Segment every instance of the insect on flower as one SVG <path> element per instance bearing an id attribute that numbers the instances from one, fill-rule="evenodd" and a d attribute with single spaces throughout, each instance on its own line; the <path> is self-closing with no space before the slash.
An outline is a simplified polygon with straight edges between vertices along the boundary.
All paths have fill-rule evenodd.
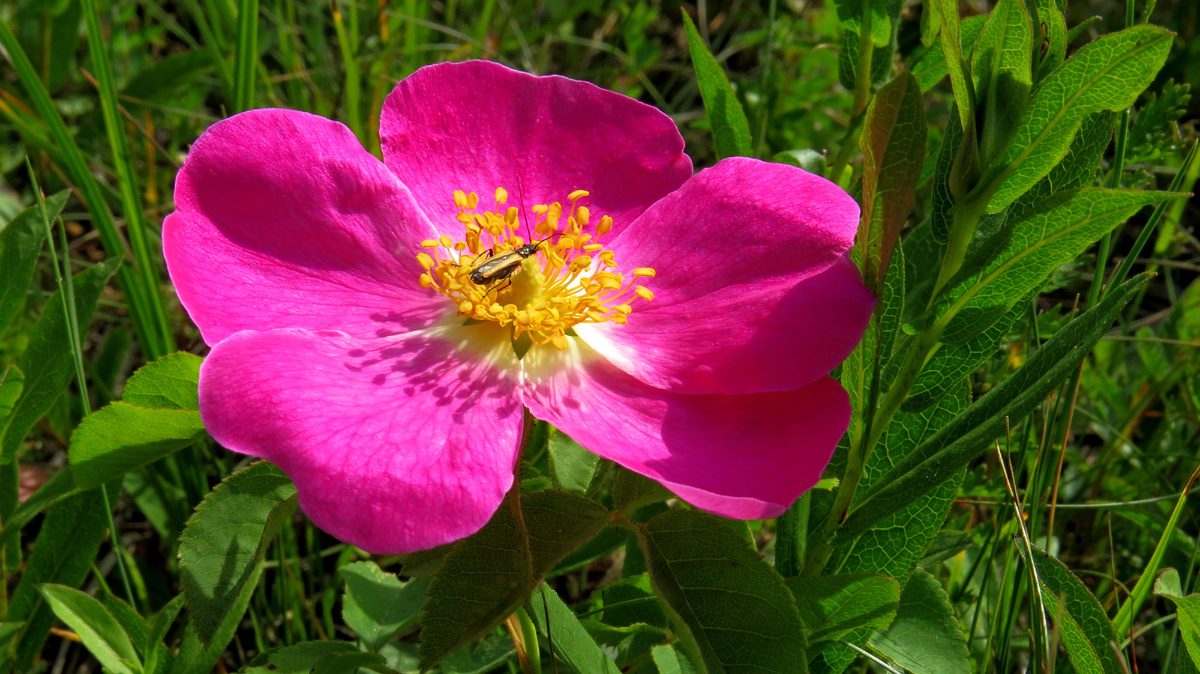
<path id="1" fill-rule="evenodd" d="M 489 249 L 487 258 L 480 264 L 474 267 L 469 274 L 469 279 L 474 283 L 480 285 L 486 285 L 503 280 L 509 280 L 509 283 L 496 289 L 498 291 L 511 284 L 510 277 L 520 269 L 521 262 L 535 254 L 540 245 L 553 237 L 547 237 L 542 240 L 520 246 L 513 250 L 497 256 Z"/>

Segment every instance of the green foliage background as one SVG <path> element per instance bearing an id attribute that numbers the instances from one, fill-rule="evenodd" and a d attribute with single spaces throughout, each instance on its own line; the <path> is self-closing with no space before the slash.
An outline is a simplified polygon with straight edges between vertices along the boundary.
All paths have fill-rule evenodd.
<path id="1" fill-rule="evenodd" d="M 1200 459 L 1200 261 L 1194 188 L 1200 48 L 1196 2 L 890 0 L 715 2 L 163 0 L 12 0 L 0 8 L 0 459 L 0 670 L 67 672 L 518 672 L 1010 672 L 1193 672 L 1200 661 L 1197 509 L 1188 496 Z M 171 206 L 172 180 L 191 142 L 211 123 L 243 109 L 276 105 L 340 119 L 376 154 L 378 109 L 395 82 L 429 62 L 490 58 L 530 72 L 578 77 L 655 105 L 676 119 L 698 167 L 735 154 L 795 164 L 840 182 L 864 207 L 854 258 L 881 301 L 863 343 L 838 371 L 856 413 L 823 482 L 775 521 L 729 522 L 689 509 L 649 481 L 606 463 L 543 423 L 533 427 L 516 490 L 483 532 L 451 546 L 402 558 L 371 556 L 320 533 L 297 511 L 293 485 L 273 465 L 249 462 L 214 445 L 200 422 L 195 384 L 204 346 L 167 285 L 158 228 Z"/>

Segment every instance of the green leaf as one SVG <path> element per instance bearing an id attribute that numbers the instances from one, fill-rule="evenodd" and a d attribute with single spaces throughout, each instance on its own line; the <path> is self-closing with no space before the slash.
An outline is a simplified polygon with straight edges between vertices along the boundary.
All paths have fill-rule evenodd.
<path id="1" fill-rule="evenodd" d="M 964 634 L 957 622 L 948 596 L 936 579 L 923 570 L 917 570 L 909 580 L 900 596 L 895 619 L 887 630 L 869 641 L 873 647 L 914 674 L 969 674 L 972 670 Z"/>
<path id="2" fill-rule="evenodd" d="M 1017 198 L 1007 210 L 1007 218 L 1011 220 L 1022 217 L 1053 194 L 1073 189 L 1092 186 L 1102 157 L 1112 138 L 1115 113 L 1102 110 L 1085 118 L 1066 155 L 1049 173 L 1024 194 Z"/>
<path id="3" fill-rule="evenodd" d="M 21 441 L 38 420 L 48 412 L 71 380 L 74 374 L 66 315 L 61 292 L 56 292 L 45 305 L 42 314 L 29 338 L 29 343 L 17 364 L 25 376 L 24 388 L 0 432 L 0 463 L 8 463 L 15 459 Z M 89 324 L 102 290 L 122 261 L 116 259 L 97 265 L 74 276 L 76 315 L 81 329 Z"/>
<path id="4" fill-rule="evenodd" d="M 1030 304 L 1038 292 L 1034 292 L 1018 301 L 996 322 L 974 337 L 961 343 L 940 343 L 934 347 L 913 384 L 902 407 L 904 411 L 912 412 L 921 410 L 943 398 L 951 389 L 959 387 L 962 381 L 976 370 L 993 355 L 1016 321 L 1028 313 Z"/>
<path id="5" fill-rule="evenodd" d="M 952 180 L 956 180 L 955 175 L 955 164 L 963 139 L 963 128 L 958 116 L 952 114 L 946 128 L 936 161 L 932 186 L 929 238 L 935 243 L 944 245 L 948 240 L 953 221 L 953 210 L 956 200 Z M 928 281 L 931 293 L 936 274 L 924 274 L 916 275 L 908 274 L 910 278 L 932 277 Z M 933 261 L 940 266 L 941 254 Z"/>
<path id="6" fill-rule="evenodd" d="M 9 365 L 0 377 L 0 428 L 3 428 L 5 420 L 11 412 L 23 389 L 24 383 L 24 374 L 16 365 Z"/>
<path id="7" fill-rule="evenodd" d="M 1029 15 L 1022 0 L 1000 0 L 995 6 L 974 46 L 971 61 L 971 72 L 976 96 L 977 114 L 981 131 L 979 149 L 982 161 L 986 164 L 1003 148 L 1015 129 L 1028 100 L 1032 81 L 1031 69 L 1032 29 Z"/>
<path id="8" fill-rule="evenodd" d="M 1120 641 L 1102 606 L 1081 581 L 1062 563 L 1039 549 L 1034 549 L 1033 560 L 1043 591 L 1047 616 L 1054 621 L 1075 671 L 1081 674 L 1115 674 L 1126 671 L 1108 643 Z"/>
<path id="9" fill-rule="evenodd" d="M 332 653 L 320 659 L 312 669 L 312 674 L 357 674 L 360 668 L 369 668 L 374 665 L 383 665 L 387 661 L 381 656 L 374 653 L 360 652 L 348 652 Z"/>
<path id="10" fill-rule="evenodd" d="M 477 647 L 473 649 L 464 648 L 457 651 L 446 658 L 438 665 L 445 674 L 484 674 L 493 670 L 506 661 L 510 660 L 515 651 L 514 645 L 510 637 L 506 635 L 485 640 Z"/>
<path id="11" fill-rule="evenodd" d="M 590 619 L 584 619 L 579 622 L 592 638 L 614 662 L 620 670 L 624 670 L 649 657 L 653 646 L 667 644 L 670 640 L 669 634 L 663 629 L 639 623 L 621 627 L 612 626 Z"/>
<path id="12" fill-rule="evenodd" d="M 115 402 L 93 413 L 83 420 L 72 435 L 69 454 L 77 483 L 82 488 L 89 488 L 121 477 L 128 472 L 191 445 L 206 435 L 199 411 L 187 410 L 148 409 L 121 402 Z"/>
<path id="13" fill-rule="evenodd" d="M 917 82 L 910 73 L 903 73 L 878 90 L 867 109 L 860 144 L 863 154 L 862 194 L 863 208 L 857 239 L 864 248 L 863 271 L 865 284 L 878 296 L 882 294 L 883 281 L 889 267 L 892 251 L 898 240 L 900 231 L 912 210 L 916 196 L 915 192 L 926 150 L 926 128 L 924 108 Z"/>
<path id="14" fill-rule="evenodd" d="M 126 382 L 122 399 L 130 404 L 146 408 L 181 410 L 199 410 L 198 388 L 199 372 L 203 359 L 192 354 L 180 352 L 167 355 L 140 368 Z"/>
<path id="15" fill-rule="evenodd" d="M 927 568 L 931 567 L 943 561 L 951 558 L 975 544 L 973 536 L 967 532 L 947 529 L 938 531 L 925 554 L 919 562 L 920 566 Z"/>
<path id="16" fill-rule="evenodd" d="M 945 57 L 945 52 L 940 44 L 930 43 L 915 56 L 911 64 L 910 69 L 922 92 L 927 92 L 940 82 L 949 73 Z M 987 19 L 987 15 L 978 15 L 965 18 L 960 23 L 962 49 L 968 52 L 972 49 Z M 931 20 L 938 20 L 937 29 L 940 33 L 940 10 L 937 2 L 931 1 L 923 4 L 922 24 L 925 22 L 925 14 L 929 15 Z"/>
<path id="17" fill-rule="evenodd" d="M 591 483 L 599 464 L 599 457 L 586 449 L 557 429 L 552 429 L 549 439 L 548 448 L 551 474 L 556 488 L 573 493 L 584 494 Z"/>
<path id="18" fill-rule="evenodd" d="M 799 613 L 782 579 L 758 554 L 757 550 L 718 518 L 692 510 L 670 510 L 656 516 L 638 530 L 639 541 L 646 557 L 652 581 L 659 595 L 664 598 L 698 646 L 701 657 L 711 672 L 776 671 L 807 672 L 803 629 Z"/>
<path id="19" fill-rule="evenodd" d="M 359 653 L 354 644 L 340 641 L 310 641 L 296 644 L 271 651 L 256 657 L 251 661 L 249 666 L 242 670 L 243 674 L 311 674 L 314 668 L 323 658 L 344 653 Z"/>
<path id="20" fill-rule="evenodd" d="M 795 598 L 810 645 L 847 639 L 855 632 L 870 634 L 887 628 L 896 614 L 901 585 L 894 579 L 883 576 L 862 574 L 858 575 L 837 575 L 792 578 L 787 580 L 787 587 Z"/>
<path id="21" fill-rule="evenodd" d="M 934 312 L 946 326 L 940 335 L 943 341 L 961 343 L 978 335 L 1006 314 L 1021 298 L 1038 289 L 1057 267 L 1073 260 L 1090 245 L 1144 206 L 1165 199 L 1169 194 L 1158 192 L 1085 188 L 1056 194 L 1019 220 L 1009 223 L 967 259 L 962 271 L 952 279 L 934 304 Z"/>
<path id="22" fill-rule="evenodd" d="M 26 670 L 40 653 L 54 621 L 54 615 L 37 590 L 37 586 L 43 583 L 53 583 L 76 588 L 87 578 L 103 540 L 108 532 L 109 515 L 105 510 L 99 489 L 93 489 L 73 496 L 57 504 L 43 520 L 31 554 L 26 561 L 26 569 L 9 603 L 8 620 L 25 621 L 25 628 L 16 646 L 15 659 L 18 671 Z M 114 498 L 118 491 L 111 487 Z"/>
<path id="23" fill-rule="evenodd" d="M 534 592 L 529 603 L 529 613 L 540 634 L 547 637 L 552 642 L 555 656 L 558 661 L 577 672 L 588 674 L 619 674 L 621 670 L 606 656 L 569 607 L 551 590 L 543 582 Z"/>
<path id="24" fill-rule="evenodd" d="M 21 212 L 0 231 L 0 337 L 4 334 L 23 304 L 47 230 L 40 205 L 36 205 Z M 46 214 L 50 221 L 58 217 L 70 192 L 64 191 L 45 198 Z"/>
<path id="25" fill-rule="evenodd" d="M 1174 569 L 1168 569 L 1155 583 L 1155 593 L 1168 598 L 1175 604 L 1177 610 L 1176 618 L 1185 648 L 1195 666 L 1200 667 L 1200 594 L 1194 594 L 1183 597 L 1178 574 Z"/>
<path id="26" fill-rule="evenodd" d="M 718 159 L 736 156 L 753 156 L 752 139 L 747 118 L 724 71 L 705 45 L 686 10 L 682 10 L 689 49 L 696 75 L 697 81 L 712 128 Z"/>
<path id="27" fill-rule="evenodd" d="M 1109 291 L 1101 302 L 1061 329 L 1036 352 L 1023 366 L 909 454 L 876 483 L 839 529 L 835 537 L 845 540 L 856 537 L 942 483 L 990 446 L 991 442 L 1002 435 L 1007 423 L 1015 424 L 1044 400 L 1046 396 L 1075 370 L 1133 296 L 1150 278 L 1146 275 L 1140 275 Z"/>
<path id="28" fill-rule="evenodd" d="M 528 599 L 536 583 L 573 549 L 596 534 L 609 521 L 609 513 L 599 504 L 585 497 L 567 492 L 548 490 L 520 496 L 514 488 L 485 527 L 472 536 L 455 544 L 430 586 L 423 610 L 420 652 L 422 669 L 427 669 L 449 654 L 487 632 Z M 478 583 L 482 573 L 490 580 L 485 584 Z"/>
<path id="29" fill-rule="evenodd" d="M 268 543 L 283 522 L 288 521 L 296 505 L 294 485 L 279 469 L 267 462 L 259 462 L 228 477 L 207 496 L 187 523 L 179 541 L 180 581 L 193 627 L 204 645 L 223 648 L 223 644 L 215 644 L 218 633 L 239 622 L 261 573 L 263 557 Z"/>
<path id="30" fill-rule="evenodd" d="M 654 593 L 649 576 L 644 573 L 623 578 L 606 586 L 601 591 L 604 610 L 601 621 L 608 625 L 621 627 L 639 623 L 644 623 L 655 627 L 664 628 L 668 627 L 668 619 L 661 603 Z"/>
<path id="31" fill-rule="evenodd" d="M 1085 117 L 1102 110 L 1118 111 L 1130 106 L 1163 65 L 1172 41 L 1172 34 L 1160 27 L 1141 25 L 1099 38 L 1082 49 L 1046 78 L 1033 93 L 1012 139 L 986 174 L 983 182 L 995 191 L 988 204 L 988 212 L 999 212 L 1031 187 L 1063 158 Z"/>
<path id="32" fill-rule="evenodd" d="M 973 140 L 975 130 L 974 121 L 975 99 L 971 81 L 968 77 L 968 69 L 963 57 L 962 30 L 957 0 L 929 0 L 938 4 L 938 13 L 941 20 L 940 38 L 956 104 L 961 129 L 969 130 Z"/>
<path id="33" fill-rule="evenodd" d="M 696 670 L 687 656 L 678 651 L 678 646 L 659 645 L 653 648 L 651 652 L 653 661 L 659 674 L 694 674 Z"/>
<path id="34" fill-rule="evenodd" d="M 1034 84 L 1040 82 L 1063 62 L 1068 42 L 1069 42 L 1065 18 L 1054 0 L 1034 0 L 1028 4 L 1037 34 L 1038 44 L 1034 51 Z"/>
<path id="35" fill-rule="evenodd" d="M 416 624 L 420 617 L 420 610 L 430 583 L 428 578 L 420 578 L 402 582 L 395 575 L 386 573 L 372 560 L 345 565 L 337 570 L 347 584 L 343 602 L 343 620 L 359 637 L 370 651 L 378 652 L 381 647 L 401 630 Z"/>
<path id="36" fill-rule="evenodd" d="M 38 588 L 56 615 L 78 634 L 84 646 L 108 671 L 124 674 L 134 674 L 141 671 L 141 665 L 128 636 L 117 621 L 101 603 L 87 594 L 63 585 L 45 584 Z"/>

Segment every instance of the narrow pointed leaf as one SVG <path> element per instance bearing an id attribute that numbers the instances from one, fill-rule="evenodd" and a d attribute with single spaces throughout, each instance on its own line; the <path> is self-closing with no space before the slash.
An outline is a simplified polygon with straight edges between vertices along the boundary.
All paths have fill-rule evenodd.
<path id="1" fill-rule="evenodd" d="M 41 207 L 36 205 L 23 211 L 0 230 L 0 337 L 3 335 L 23 304 L 46 233 Z M 45 198 L 46 216 L 52 221 L 59 216 L 69 193 L 64 191 Z"/>
<path id="2" fill-rule="evenodd" d="M 62 585 L 46 584 L 39 588 L 55 615 L 76 633 L 85 647 L 108 671 L 118 674 L 134 674 L 141 671 L 140 662 L 128 636 L 110 612 L 96 599 L 82 592 Z"/>
<path id="3" fill-rule="evenodd" d="M 533 593 L 529 602 L 529 614 L 542 637 L 548 637 L 548 643 L 553 643 L 555 656 L 559 662 L 575 671 L 590 674 L 618 674 L 621 670 L 609 658 L 583 626 L 572 610 L 556 594 L 542 582 Z"/>
<path id="4" fill-rule="evenodd" d="M 1079 674 L 1115 674 L 1125 670 L 1108 643 L 1120 641 L 1102 606 L 1082 582 L 1062 562 L 1035 548 L 1033 559 L 1046 604 L 1047 617 L 1054 622 L 1071 663 Z"/>
<path id="5" fill-rule="evenodd" d="M 689 15 L 684 10 L 683 15 L 689 49 L 697 80 L 713 132 L 718 159 L 735 156 L 753 156 L 752 139 L 747 118 L 728 79 L 720 65 L 709 51 L 695 27 Z"/>

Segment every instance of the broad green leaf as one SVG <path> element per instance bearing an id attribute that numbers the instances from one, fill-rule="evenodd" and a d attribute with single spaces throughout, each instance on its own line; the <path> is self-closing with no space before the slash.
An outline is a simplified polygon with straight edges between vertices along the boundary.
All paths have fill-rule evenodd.
<path id="1" fill-rule="evenodd" d="M 183 594 L 177 595 L 161 609 L 152 622 L 145 646 L 142 650 L 147 654 L 144 661 L 145 669 L 149 672 L 169 672 L 172 668 L 174 657 L 173 652 L 167 651 L 163 643 L 170 628 L 174 623 L 184 604 Z M 165 650 L 167 657 L 162 657 Z"/>
<path id="2" fill-rule="evenodd" d="M 968 532 L 946 529 L 937 532 L 925 554 L 919 562 L 920 566 L 927 568 L 931 567 L 943 561 L 951 558 L 970 547 L 974 542 L 973 536 Z"/>
<path id="3" fill-rule="evenodd" d="M 36 588 L 43 583 L 52 583 L 76 588 L 87 578 L 103 540 L 108 532 L 108 514 L 105 510 L 99 489 L 93 489 L 73 496 L 57 504 L 43 520 L 20 582 L 12 595 L 9 605 L 8 620 L 25 621 L 25 628 L 18 641 L 14 655 L 18 672 L 27 669 L 39 654 L 54 622 L 54 615 Z M 116 488 L 109 488 L 115 501 Z"/>
<path id="4" fill-rule="evenodd" d="M 542 582 L 533 593 L 529 603 L 529 613 L 539 633 L 553 643 L 555 658 L 564 665 L 584 674 L 619 674 L 621 670 L 607 656 L 584 628 L 574 613 L 559 597 Z"/>
<path id="5" fill-rule="evenodd" d="M 188 446 L 203 437 L 205 433 L 198 409 L 198 381 L 201 358 L 188 353 L 174 353 L 159 359 L 139 369 L 126 383 L 123 400 L 105 407 L 84 419 L 71 437 L 70 458 L 77 482 L 82 489 L 101 484 Z"/>
<path id="6" fill-rule="evenodd" d="M 1141 25 L 1099 38 L 1082 49 L 1047 77 L 1035 90 L 1012 139 L 986 174 L 983 182 L 995 191 L 988 204 L 989 213 L 1001 210 L 1030 188 L 1063 158 L 1085 117 L 1102 110 L 1119 111 L 1131 105 L 1163 65 L 1172 41 L 1172 34 L 1160 27 Z"/>
<path id="7" fill-rule="evenodd" d="M 962 474 L 960 470 L 924 495 L 891 513 L 860 536 L 838 544 L 826 573 L 836 574 L 879 574 L 905 583 L 942 525 L 955 498 Z M 970 394 L 965 379 L 960 379 L 938 403 L 916 413 L 898 412 L 866 463 L 855 501 L 863 499 L 874 484 L 926 439 L 932 436 L 967 406 Z M 844 671 L 858 656 L 852 649 L 839 644 L 827 644 L 816 657 L 831 671 Z M 872 628 L 860 628 L 846 635 L 842 640 L 863 646 L 874 632 Z M 816 662 L 809 660 L 815 671 Z"/>
<path id="8" fill-rule="evenodd" d="M 1073 189 L 1092 186 L 1102 157 L 1112 138 L 1115 113 L 1102 111 L 1086 117 L 1063 159 L 1028 191 L 1016 199 L 1006 212 L 1008 220 L 1020 218 L 1054 194 Z"/>
<path id="9" fill-rule="evenodd" d="M 369 668 L 373 666 L 382 665 L 386 662 L 382 656 L 372 653 L 356 651 L 352 652 L 337 652 L 329 654 L 319 660 L 311 670 L 312 674 L 357 674 L 360 668 Z"/>
<path id="10" fill-rule="evenodd" d="M 899 234 L 915 203 L 915 191 L 926 149 L 926 126 L 923 102 L 916 80 L 908 73 L 903 73 L 878 91 L 867 108 L 860 144 L 863 154 L 862 197 L 863 206 L 857 241 L 862 248 L 862 267 L 865 283 L 877 296 L 882 294 L 882 287 Z"/>
<path id="11" fill-rule="evenodd" d="M 1200 594 L 1193 594 L 1184 597 L 1178 574 L 1174 569 L 1169 569 L 1159 577 L 1155 584 L 1155 593 L 1168 598 L 1175 604 L 1177 610 L 1176 619 L 1185 648 L 1194 666 L 1200 667 Z"/>
<path id="12" fill-rule="evenodd" d="M 798 611 L 782 579 L 737 532 L 713 516 L 690 510 L 670 510 L 656 516 L 638 530 L 639 541 L 645 554 L 654 586 L 692 636 L 710 672 L 807 671 L 803 628 Z"/>
<path id="13" fill-rule="evenodd" d="M 1068 38 L 1065 18 L 1054 0 L 1033 0 L 1028 4 L 1033 22 L 1037 44 L 1034 50 L 1034 85 L 1040 82 L 1064 61 Z"/>
<path id="14" fill-rule="evenodd" d="M 205 436 L 205 429 L 198 410 L 148 409 L 122 402 L 113 403 L 93 413 L 83 420 L 72 435 L 69 454 L 76 481 L 81 488 L 89 488 L 119 478 L 128 472 L 191 445 Z"/>
<path id="15" fill-rule="evenodd" d="M 678 646 L 660 645 L 654 647 L 651 652 L 652 658 L 659 674 L 694 674 L 696 670 L 692 663 L 684 653 L 680 652 Z"/>
<path id="16" fill-rule="evenodd" d="M 1125 671 L 1108 642 L 1119 642 L 1117 635 L 1102 606 L 1081 581 L 1062 563 L 1039 549 L 1033 551 L 1033 561 L 1042 589 L 1047 615 L 1054 622 L 1075 671 L 1081 674 L 1116 674 Z"/>
<path id="17" fill-rule="evenodd" d="M 610 625 L 591 619 L 581 619 L 580 623 L 591 637 L 613 661 L 620 670 L 626 670 L 638 662 L 643 661 L 650 656 L 650 651 L 655 646 L 670 643 L 670 634 L 662 628 L 640 623 L 619 627 Z"/>
<path id="18" fill-rule="evenodd" d="M 982 162 L 987 163 L 1000 152 L 1015 129 L 1028 100 L 1032 82 L 1031 67 L 1031 55 L 1033 32 L 1029 15 L 1022 0 L 1000 0 L 993 8 L 982 31 L 973 47 L 971 66 L 980 132 L 979 150 Z"/>
<path id="19" fill-rule="evenodd" d="M 612 492 L 614 508 L 621 511 L 630 512 L 650 502 L 664 500 L 666 491 L 662 485 L 638 473 L 619 466 L 614 466 L 615 475 L 612 481 Z"/>
<path id="20" fill-rule="evenodd" d="M 47 230 L 40 205 L 36 205 L 21 212 L 0 231 L 0 337 L 4 334 L 23 304 Z M 45 199 L 46 214 L 51 221 L 58 216 L 64 205 L 69 192 L 63 191 Z"/>
<path id="21" fill-rule="evenodd" d="M 648 574 L 643 573 L 629 576 L 605 586 L 601 591 L 604 610 L 601 620 L 606 624 L 619 627 L 640 623 L 644 623 L 655 627 L 664 628 L 668 627 L 668 619 L 661 603 L 654 593 Z"/>
<path id="22" fill-rule="evenodd" d="M 1023 299 L 1016 302 L 1005 315 L 976 336 L 961 343 L 939 343 L 934 347 L 902 406 L 903 410 L 911 412 L 920 410 L 940 400 L 950 389 L 958 387 L 964 379 L 970 375 L 994 354 L 1014 323 L 1029 312 L 1030 303 L 1036 295 L 1036 291 Z"/>
<path id="23" fill-rule="evenodd" d="M 900 584 L 894 579 L 882 575 L 833 575 L 787 579 L 787 587 L 795 598 L 810 645 L 846 639 L 854 632 L 873 633 L 887 628 L 896 613 L 900 592 Z"/>
<path id="24" fill-rule="evenodd" d="M 1038 289 L 1057 267 L 1073 260 L 1090 245 L 1144 206 L 1164 199 L 1167 195 L 1160 192 L 1085 188 L 1054 195 L 1021 219 L 1008 224 L 968 258 L 961 272 L 952 279 L 934 305 L 935 314 L 947 325 L 940 336 L 943 341 L 960 343 L 975 337 L 1006 314 L 1021 298 Z"/>
<path id="25" fill-rule="evenodd" d="M 42 314 L 29 338 L 29 343 L 17 364 L 25 376 L 24 388 L 0 431 L 0 463 L 7 463 L 15 459 L 21 441 L 38 420 L 48 412 L 74 375 L 66 316 L 61 292 L 56 292 L 44 306 Z M 88 326 L 102 290 L 121 263 L 119 258 L 94 266 L 74 276 L 76 315 L 81 330 Z"/>
<path id="26" fill-rule="evenodd" d="M 827 169 L 827 160 L 824 154 L 810 148 L 795 150 L 790 150 L 777 153 L 771 160 L 777 163 L 782 163 L 798 167 L 810 173 L 824 176 Z"/>
<path id="27" fill-rule="evenodd" d="M 96 592 L 96 598 L 118 623 L 131 642 L 138 656 L 142 658 L 142 667 L 147 674 L 160 671 L 164 672 L 168 669 L 173 656 L 161 642 L 162 636 L 154 636 L 149 625 L 141 615 L 122 599 L 113 595 L 106 585 L 102 585 Z M 182 605 L 182 598 L 177 596 L 178 604 Z"/>
<path id="28" fill-rule="evenodd" d="M 720 65 L 709 51 L 686 11 L 682 9 L 689 51 L 692 59 L 697 81 L 713 131 L 717 157 L 721 159 L 736 156 L 753 156 L 752 139 L 747 118 L 728 79 Z"/>
<path id="29" fill-rule="evenodd" d="M 473 649 L 466 648 L 460 649 L 443 660 L 439 665 L 440 669 L 446 674 L 484 674 L 492 671 L 497 667 L 509 660 L 515 651 L 514 645 L 510 637 L 506 635 L 488 639 Z"/>
<path id="30" fill-rule="evenodd" d="M 353 643 L 338 641 L 310 641 L 296 644 L 265 653 L 254 658 L 246 668 L 242 670 L 243 674 L 310 674 L 315 666 L 324 658 L 333 655 L 359 652 Z"/>
<path id="31" fill-rule="evenodd" d="M 922 92 L 927 92 L 948 75 L 948 68 L 945 57 L 945 53 L 939 41 L 925 46 L 911 63 L 910 69 Z M 987 19 L 987 15 L 978 15 L 965 18 L 960 23 L 962 48 L 966 53 L 972 49 Z M 933 1 L 923 4 L 923 10 L 928 13 L 931 19 L 939 22 L 937 29 L 940 33 L 940 12 L 938 3 Z M 922 14 L 923 24 L 926 16 Z"/>
<path id="32" fill-rule="evenodd" d="M 378 652 L 381 647 L 402 629 L 416 624 L 420 617 L 420 610 L 425 598 L 425 593 L 429 586 L 429 578 L 420 578 L 402 582 L 395 575 L 386 573 L 373 561 L 351 563 L 337 570 L 347 584 L 343 602 L 343 618 L 347 626 L 354 630 L 370 651 Z"/>
<path id="33" fill-rule="evenodd" d="M 551 475 L 557 488 L 565 491 L 584 494 L 591 483 L 599 464 L 599 457 L 586 449 L 557 429 L 552 429 L 549 437 L 548 448 Z"/>
<path id="34" fill-rule="evenodd" d="M 929 0 L 938 4 L 938 14 L 941 21 L 940 39 L 957 107 L 960 129 L 969 130 L 971 139 L 974 139 L 974 94 L 968 74 L 968 68 L 963 56 L 962 31 L 958 5 L 958 0 Z"/>
<path id="35" fill-rule="evenodd" d="M 204 645 L 223 646 L 214 642 L 218 633 L 239 622 L 262 570 L 262 563 L 267 545 L 282 523 L 288 521 L 296 505 L 294 485 L 279 469 L 267 462 L 258 462 L 226 479 L 211 492 L 188 521 L 179 541 L 180 581 L 193 627 Z"/>
<path id="36" fill-rule="evenodd" d="M 10 364 L 0 376 L 0 428 L 3 428 L 6 418 L 11 412 L 23 389 L 24 383 L 24 373 L 16 366 Z"/>
<path id="37" fill-rule="evenodd" d="M 1023 366 L 909 454 L 877 482 L 865 499 L 858 503 L 835 536 L 842 540 L 855 538 L 942 483 L 990 446 L 993 440 L 1003 435 L 1006 423 L 1016 424 L 1075 370 L 1133 296 L 1149 279 L 1144 273 L 1109 291 L 1101 302 L 1061 329 L 1037 351 Z"/>
<path id="38" fill-rule="evenodd" d="M 923 570 L 917 570 L 909 580 L 900 596 L 896 616 L 887 630 L 872 638 L 870 642 L 873 647 L 914 674 L 970 674 L 972 670 L 964 634 L 956 619 L 948 596 L 937 580 Z"/>
<path id="39" fill-rule="evenodd" d="M 86 648 L 108 671 L 121 674 L 134 674 L 141 671 L 141 665 L 128 636 L 117 621 L 101 603 L 87 594 L 63 585 L 45 584 L 38 588 L 58 618 L 75 631 Z"/>
<path id="40" fill-rule="evenodd" d="M 181 410 L 199 410 L 198 390 L 199 372 L 203 359 L 190 353 L 177 352 L 158 359 L 138 369 L 125 384 L 122 400 L 130 404 L 145 408 Z"/>
<path id="41" fill-rule="evenodd" d="M 903 240 L 905 293 L 903 305 L 902 324 L 910 324 L 918 320 L 928 307 L 936 276 L 928 270 L 939 268 L 945 251 L 945 240 L 939 241 L 935 235 L 932 220 L 926 220 L 910 232 Z M 883 381 L 890 382 L 892 377 L 885 376 Z M 953 124 L 956 118 L 952 116 L 950 124 Z"/>
<path id="42" fill-rule="evenodd" d="M 449 654 L 487 632 L 528 599 L 536 583 L 568 553 L 598 532 L 609 521 L 609 513 L 599 504 L 585 497 L 567 492 L 548 490 L 520 496 L 515 489 L 506 498 L 490 521 L 478 532 L 454 545 L 429 587 L 421 621 L 422 635 L 420 647 L 421 667 L 427 669 Z M 485 584 L 478 583 L 482 573 L 490 580 Z"/>
<path id="43" fill-rule="evenodd" d="M 957 157 L 963 140 L 963 128 L 958 116 L 952 114 L 947 124 L 941 145 L 938 151 L 932 186 L 930 221 L 930 237 L 934 243 L 945 245 L 948 240 L 953 221 L 953 209 L 956 201 L 955 190 L 957 186 L 952 187 Z M 930 293 L 937 274 L 923 273 L 916 278 L 929 277 Z M 941 256 L 932 262 L 941 265 Z M 907 274 L 911 279 L 915 275 Z"/>

